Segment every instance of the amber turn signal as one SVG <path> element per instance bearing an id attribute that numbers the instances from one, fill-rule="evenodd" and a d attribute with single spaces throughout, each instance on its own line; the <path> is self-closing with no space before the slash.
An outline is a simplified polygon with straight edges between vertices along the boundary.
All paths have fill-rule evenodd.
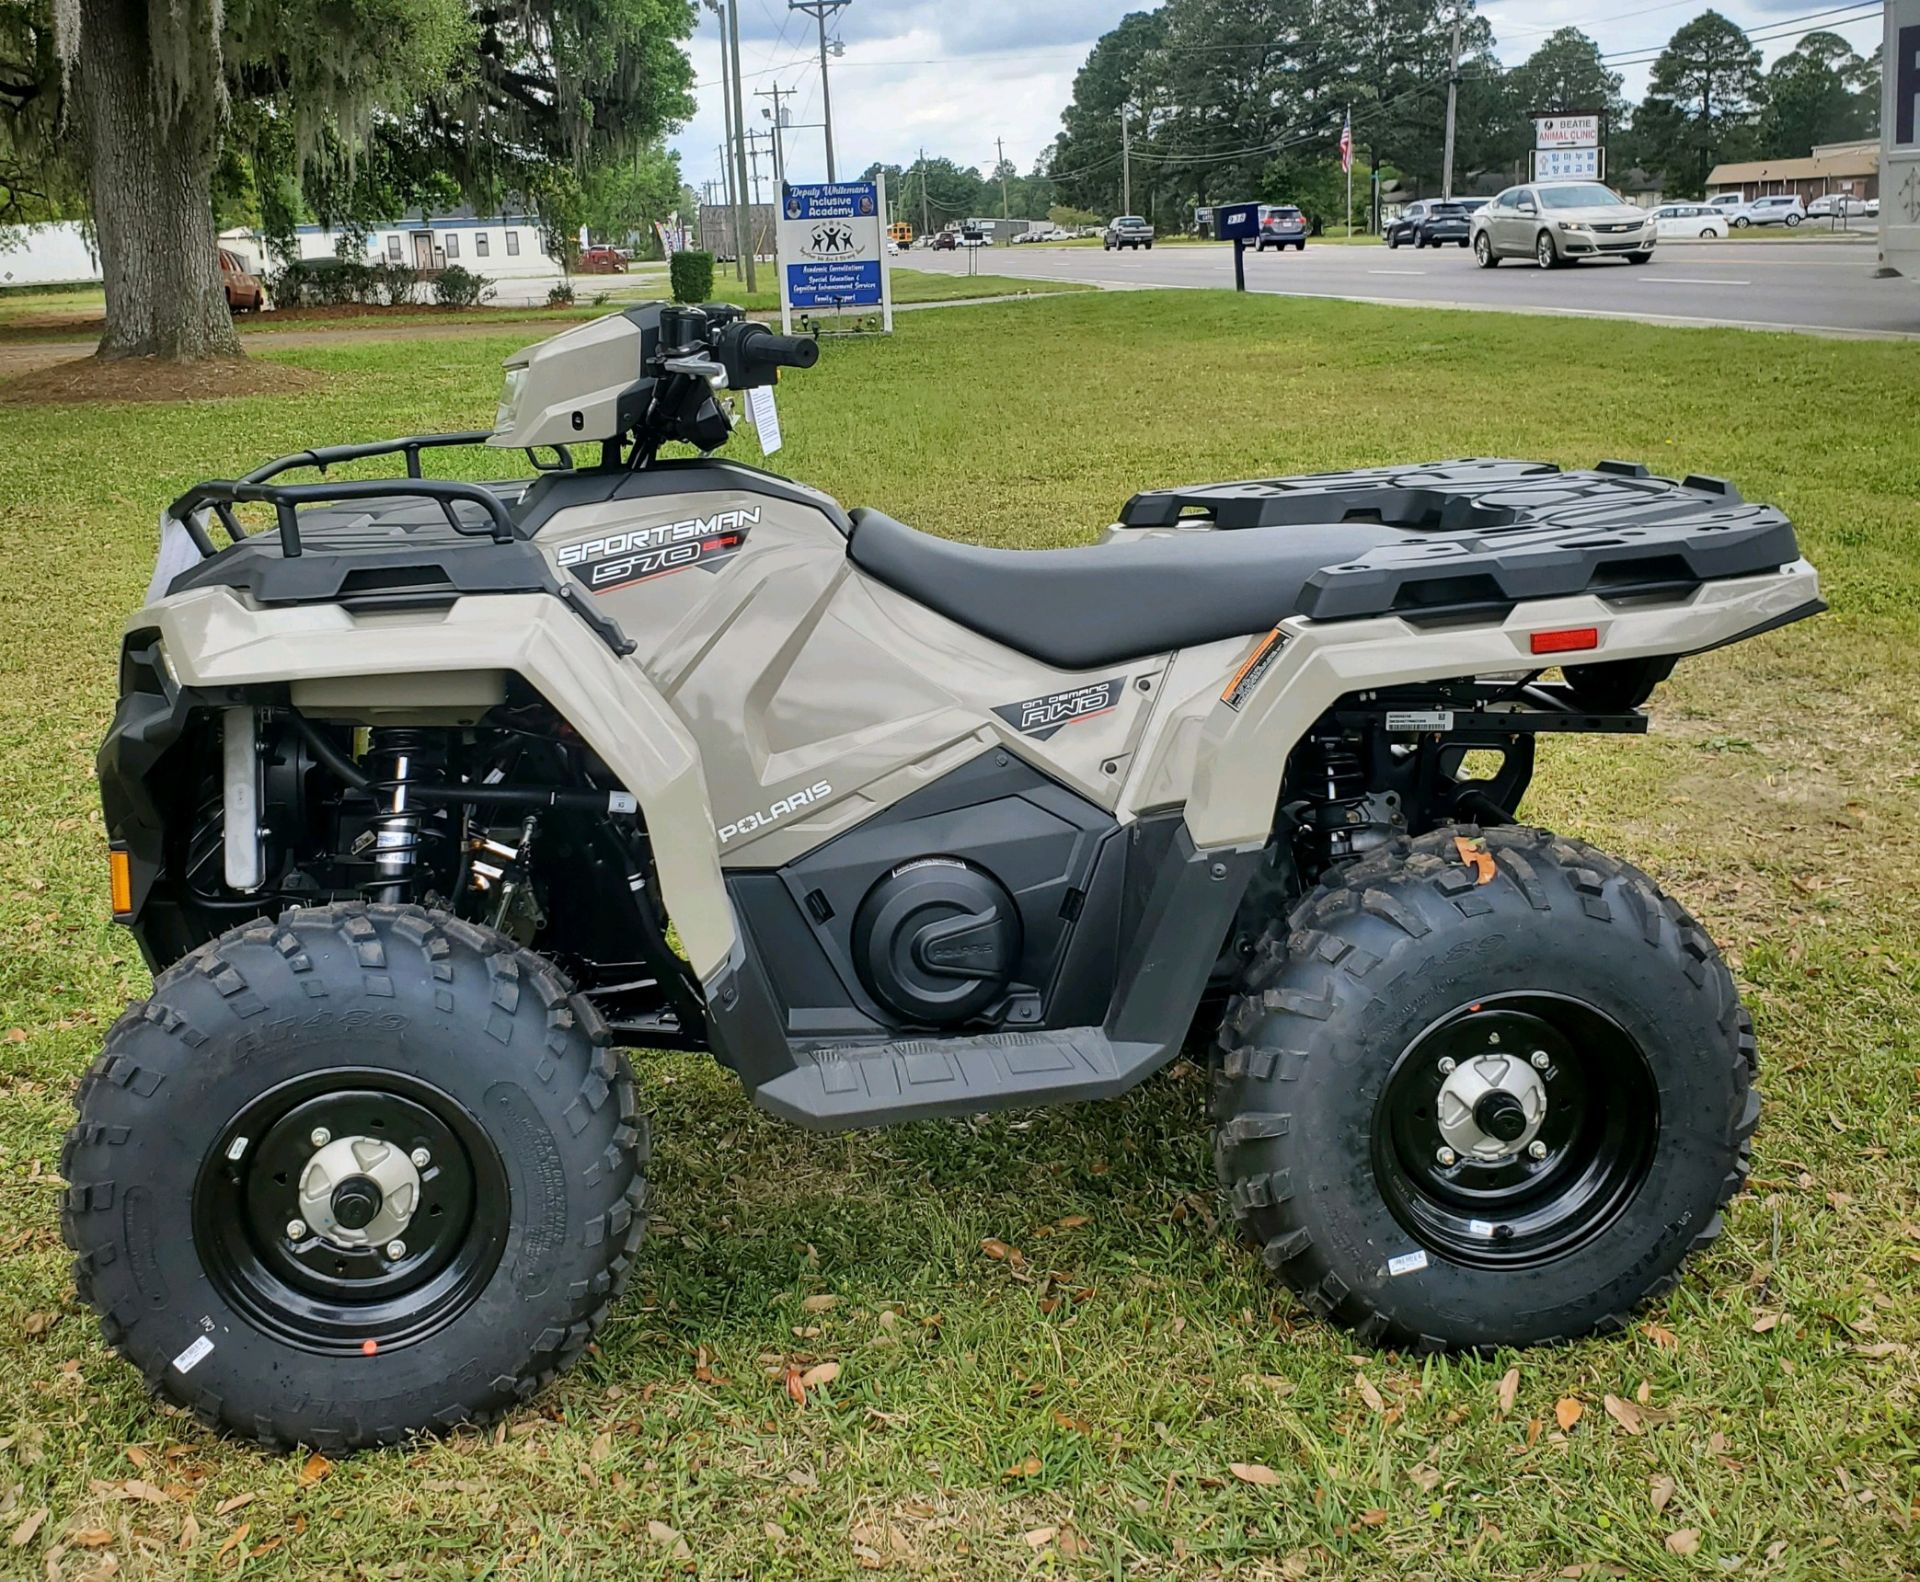
<path id="1" fill-rule="evenodd" d="M 132 893 L 129 854 L 124 846 L 114 845 L 109 852 L 110 886 L 110 901 L 113 914 L 117 917 L 124 917 L 132 913 Z"/>

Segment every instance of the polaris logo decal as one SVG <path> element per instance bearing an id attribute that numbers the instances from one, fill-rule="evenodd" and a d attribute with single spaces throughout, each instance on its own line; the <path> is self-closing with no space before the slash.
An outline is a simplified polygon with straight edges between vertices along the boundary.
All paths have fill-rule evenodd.
<path id="1" fill-rule="evenodd" d="M 734 822 L 722 826 L 717 830 L 718 840 L 723 846 L 734 838 L 764 830 L 796 810 L 819 802 L 833 794 L 830 783 L 821 781 L 772 803 L 768 809 L 749 814 Z"/>
<path id="2" fill-rule="evenodd" d="M 719 512 L 708 518 L 697 518 L 585 540 L 560 548 L 559 559 L 592 593 L 604 593 L 698 566 L 710 572 L 716 571 L 742 549 L 751 527 L 761 521 L 759 507 Z"/>
<path id="3" fill-rule="evenodd" d="M 1111 712 L 1117 705 L 1126 677 L 1120 676 L 1099 682 L 998 707 L 993 712 L 1023 734 L 1042 740 L 1049 738 L 1065 726 Z"/>

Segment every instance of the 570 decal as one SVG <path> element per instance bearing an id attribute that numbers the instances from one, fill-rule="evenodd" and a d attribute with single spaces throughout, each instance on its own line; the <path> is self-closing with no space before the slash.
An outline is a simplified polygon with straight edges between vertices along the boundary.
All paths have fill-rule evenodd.
<path id="1" fill-rule="evenodd" d="M 761 515 L 759 507 L 718 512 L 712 516 L 616 533 L 563 546 L 558 558 L 590 591 L 601 594 L 697 566 L 713 572 L 739 552 Z"/>

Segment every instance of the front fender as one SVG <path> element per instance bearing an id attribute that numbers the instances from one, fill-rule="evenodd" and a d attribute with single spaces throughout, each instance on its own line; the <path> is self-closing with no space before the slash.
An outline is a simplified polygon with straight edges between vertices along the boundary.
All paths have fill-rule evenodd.
<path id="1" fill-rule="evenodd" d="M 181 594 L 144 609 L 128 622 L 127 632 L 157 631 L 172 675 L 180 685 L 200 691 L 326 681 L 329 697 L 348 698 L 353 680 L 364 677 L 386 711 L 394 708 L 395 678 L 421 677 L 425 706 L 447 690 L 440 678 L 483 672 L 518 674 L 558 712 L 637 798 L 649 831 L 661 897 L 695 973 L 704 979 L 730 959 L 737 934 L 724 884 L 703 771 L 696 742 L 638 663 L 618 655 L 562 601 L 543 594 L 464 596 L 443 611 L 357 616 L 332 603 L 256 609 L 228 587 L 210 587 Z"/>

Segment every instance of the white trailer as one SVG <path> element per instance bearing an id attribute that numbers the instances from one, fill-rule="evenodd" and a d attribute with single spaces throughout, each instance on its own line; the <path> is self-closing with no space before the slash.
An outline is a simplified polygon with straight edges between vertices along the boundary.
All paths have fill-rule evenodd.
<path id="1" fill-rule="evenodd" d="M 1920 0 L 1886 0 L 1883 63 L 1882 147 L 1879 176 L 1881 260 L 1887 267 L 1920 281 Z"/>

